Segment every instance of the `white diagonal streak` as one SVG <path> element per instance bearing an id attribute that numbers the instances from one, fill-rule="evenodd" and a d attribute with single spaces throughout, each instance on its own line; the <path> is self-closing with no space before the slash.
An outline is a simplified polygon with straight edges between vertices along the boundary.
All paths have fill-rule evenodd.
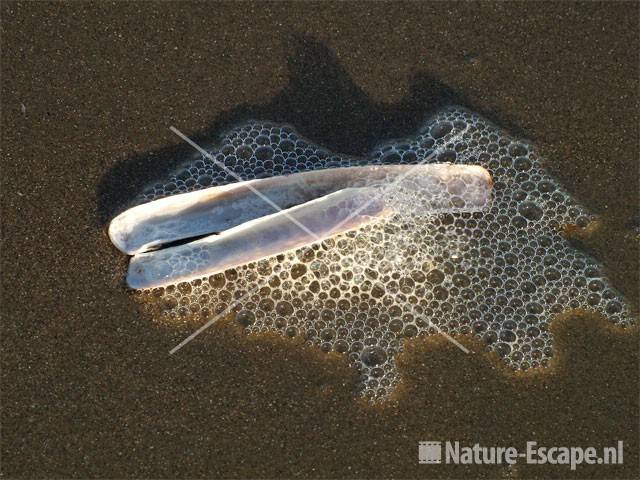
<path id="1" fill-rule="evenodd" d="M 427 319 L 429 326 L 433 327 L 437 332 L 445 337 L 449 341 L 456 346 L 466 354 L 473 353 L 459 342 L 432 322 L 431 319 Z"/>
<path id="2" fill-rule="evenodd" d="M 187 337 L 168 353 L 173 354 L 179 350 L 196 337 L 207 329 L 222 317 L 230 313 L 234 307 L 255 293 L 260 288 L 264 285 L 269 277 L 265 277 L 264 281 L 260 281 L 250 290 L 243 296 L 232 303 L 222 312 L 212 318 L 199 328 Z"/>
<path id="3" fill-rule="evenodd" d="M 316 240 L 322 240 L 319 236 L 309 229 L 304 225 L 275 203 L 269 198 L 253 186 L 248 181 L 246 185 L 251 191 L 277 211 L 283 214 L 289 220 L 300 228 L 305 232 Z M 244 181 L 241 177 L 221 162 L 217 160 L 209 153 L 181 132 L 175 127 L 171 126 L 169 129 L 197 150 L 204 156 L 213 162 L 219 167 L 238 181 Z"/>
<path id="4" fill-rule="evenodd" d="M 433 152 L 397 178 L 390 184 L 381 188 L 383 189 L 331 229 L 331 232 L 336 230 L 357 215 L 375 201 L 385 194 L 387 190 L 391 188 L 412 173 L 415 168 L 426 163 L 436 155 L 446 143 L 441 146 L 436 148 Z M 211 319 L 187 337 L 169 352 L 171 355 L 175 353 L 207 329 L 223 316 L 231 312 L 233 308 L 258 290 L 265 282 L 259 282 L 255 287 L 242 297 L 236 300 L 231 304 L 222 312 Z M 176 134 L 221 168 L 239 181 L 244 181 L 237 174 L 218 161 L 210 154 L 173 126 L 169 129 Z M 256 189 L 249 186 L 252 191 L 275 209 L 287 216 L 287 218 L 317 240 L 323 239 L 288 214 L 276 204 Z M 429 321 L 432 325 L 450 341 L 456 345 L 467 354 L 469 350 Z M 458 138 L 466 132 L 466 128 L 454 136 L 451 140 Z"/>
<path id="5" fill-rule="evenodd" d="M 404 174 L 400 175 L 392 182 L 384 186 L 373 196 L 366 202 L 354 211 L 348 216 L 332 228 L 330 232 L 336 231 L 343 225 L 352 219 L 375 201 L 380 198 L 388 191 L 410 175 L 417 167 L 425 164 L 437 154 L 441 150 L 442 146 L 437 148 L 430 154 L 421 161 L 413 165 L 413 168 L 408 169 Z M 458 138 L 464 134 L 466 130 L 466 128 L 450 139 L 450 141 Z"/>

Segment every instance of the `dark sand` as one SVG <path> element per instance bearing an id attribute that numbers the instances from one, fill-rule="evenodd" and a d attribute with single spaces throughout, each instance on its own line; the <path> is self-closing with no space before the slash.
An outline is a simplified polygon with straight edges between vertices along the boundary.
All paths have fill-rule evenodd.
<path id="1" fill-rule="evenodd" d="M 289 122 L 307 137 L 336 151 L 363 154 L 379 140 L 410 134 L 430 111 L 446 103 L 459 103 L 534 141 L 548 157 L 548 167 L 570 191 L 604 219 L 601 228 L 579 243 L 603 262 L 615 285 L 638 307 L 638 192 L 638 2 L 538 3 L 325 4 L 17 3 L 2 1 L 2 452 L 0 471 L 5 478 L 272 477 L 637 478 L 639 469 L 638 330 L 613 328 L 604 319 L 580 314 L 567 315 L 554 324 L 558 350 L 552 369 L 520 375 L 505 372 L 493 355 L 465 355 L 441 338 L 413 340 L 400 361 L 405 382 L 391 401 L 374 408 L 353 397 L 353 377 L 346 361 L 277 337 L 247 337 L 229 322 L 216 325 L 173 357 L 167 354 L 194 327 L 172 328 L 154 323 L 122 287 L 126 259 L 109 244 L 104 222 L 149 180 L 161 176 L 189 151 L 168 128 L 172 124 L 199 140 L 208 139 L 238 120 L 253 117 Z M 448 439 L 470 444 L 523 446 L 528 439 L 543 445 L 606 446 L 625 441 L 624 465 L 565 467 L 440 467 L 417 464 L 417 441 Z M 463 339 L 475 352 L 483 351 L 479 344 Z"/>

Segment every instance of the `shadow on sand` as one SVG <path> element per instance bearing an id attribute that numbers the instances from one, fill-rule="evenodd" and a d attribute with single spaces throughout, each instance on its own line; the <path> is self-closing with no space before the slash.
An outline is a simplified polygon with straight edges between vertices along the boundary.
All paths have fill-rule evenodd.
<path id="1" fill-rule="evenodd" d="M 393 105 L 376 102 L 354 83 L 331 50 L 317 39 L 304 36 L 294 36 L 292 44 L 293 51 L 288 58 L 289 84 L 267 104 L 255 105 L 243 105 L 221 114 L 202 132 L 189 132 L 189 137 L 199 144 L 208 144 L 236 124 L 251 119 L 257 119 L 290 124 L 302 135 L 315 143 L 335 152 L 353 155 L 365 155 L 375 146 L 391 139 L 405 137 L 416 131 L 428 116 L 443 106 L 457 104 L 464 106 L 492 121 L 496 117 L 492 113 L 476 109 L 463 95 L 426 73 L 418 73 L 410 80 L 410 92 L 405 98 Z M 97 214 L 99 225 L 103 226 L 149 184 L 164 177 L 193 153 L 193 148 L 185 143 L 131 156 L 115 164 L 99 182 Z M 496 121 L 516 134 L 519 128 Z"/>

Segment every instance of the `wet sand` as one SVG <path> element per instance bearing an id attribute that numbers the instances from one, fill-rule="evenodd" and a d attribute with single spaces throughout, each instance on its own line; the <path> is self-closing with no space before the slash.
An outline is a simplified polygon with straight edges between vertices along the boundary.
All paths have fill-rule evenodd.
<path id="1" fill-rule="evenodd" d="M 167 353 L 194 328 L 166 326 L 153 321 L 123 287 L 126 259 L 109 244 L 104 223 L 150 180 L 161 177 L 191 150 L 167 129 L 172 124 L 198 141 L 210 140 L 238 120 L 260 118 L 291 123 L 305 136 L 335 151 L 362 155 L 379 141 L 411 134 L 430 112 L 447 103 L 459 103 L 537 144 L 546 156 L 548 169 L 576 196 L 602 218 L 602 226 L 589 236 L 574 239 L 602 262 L 614 284 L 638 308 L 638 157 L 638 5 L 634 3 L 498 3 L 318 4 L 26 3 L 2 2 L 2 136 L 2 428 L 0 472 L 5 478 L 390 478 L 634 478 L 639 471 L 638 328 L 622 330 L 588 314 L 567 314 L 554 323 L 557 351 L 551 370 L 510 374 L 475 341 L 460 339 L 476 353 L 467 356 L 442 338 L 412 340 L 400 360 L 404 383 L 390 401 L 372 408 L 353 396 L 354 378 L 345 360 L 276 336 L 246 336 L 228 321 L 212 327 L 173 357 Z M 543 445 L 609 446 L 625 441 L 623 466 L 581 466 L 573 473 L 565 466 L 449 466 L 417 465 L 417 441 L 454 439 L 466 444 L 523 446 L 528 439 Z"/>

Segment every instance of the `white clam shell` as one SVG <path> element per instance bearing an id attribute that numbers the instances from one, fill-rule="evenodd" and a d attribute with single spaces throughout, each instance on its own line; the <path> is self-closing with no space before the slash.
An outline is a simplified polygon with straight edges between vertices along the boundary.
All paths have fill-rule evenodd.
<path id="1" fill-rule="evenodd" d="M 465 212 L 482 210 L 490 202 L 492 182 L 489 173 L 481 167 L 445 164 L 423 165 L 383 165 L 328 169 L 242 182 L 169 197 L 138 206 L 124 212 L 111 222 L 109 234 L 114 244 L 122 251 L 135 254 L 130 263 L 126 282 L 133 289 L 152 288 L 202 277 L 285 252 L 361 226 L 391 213 L 422 215 L 446 212 Z M 213 232 L 222 232 L 181 245 L 153 251 L 149 248 Z"/>
<path id="2" fill-rule="evenodd" d="M 483 187 L 490 179 L 488 172 L 480 167 L 443 164 L 423 165 L 380 165 L 326 169 L 234 183 L 171 196 L 134 207 L 117 216 L 109 225 L 109 235 L 114 245 L 123 252 L 131 255 L 151 250 L 165 244 L 188 238 L 224 231 L 254 219 L 277 212 L 279 208 L 286 209 L 346 188 L 364 187 L 397 183 L 409 192 L 413 190 L 420 193 L 421 197 L 428 196 L 425 206 L 432 210 L 445 210 L 457 207 L 457 211 L 477 209 L 486 203 L 489 189 Z"/>
<path id="3" fill-rule="evenodd" d="M 292 208 L 247 222 L 224 232 L 182 245 L 135 255 L 130 262 L 127 278 L 128 285 L 135 289 L 150 288 L 189 280 L 217 273 L 227 269 L 282 253 L 354 228 L 391 213 L 384 205 L 382 198 L 376 197 L 376 189 L 370 187 L 341 190 Z M 305 225 L 306 231 L 299 225 Z"/>

